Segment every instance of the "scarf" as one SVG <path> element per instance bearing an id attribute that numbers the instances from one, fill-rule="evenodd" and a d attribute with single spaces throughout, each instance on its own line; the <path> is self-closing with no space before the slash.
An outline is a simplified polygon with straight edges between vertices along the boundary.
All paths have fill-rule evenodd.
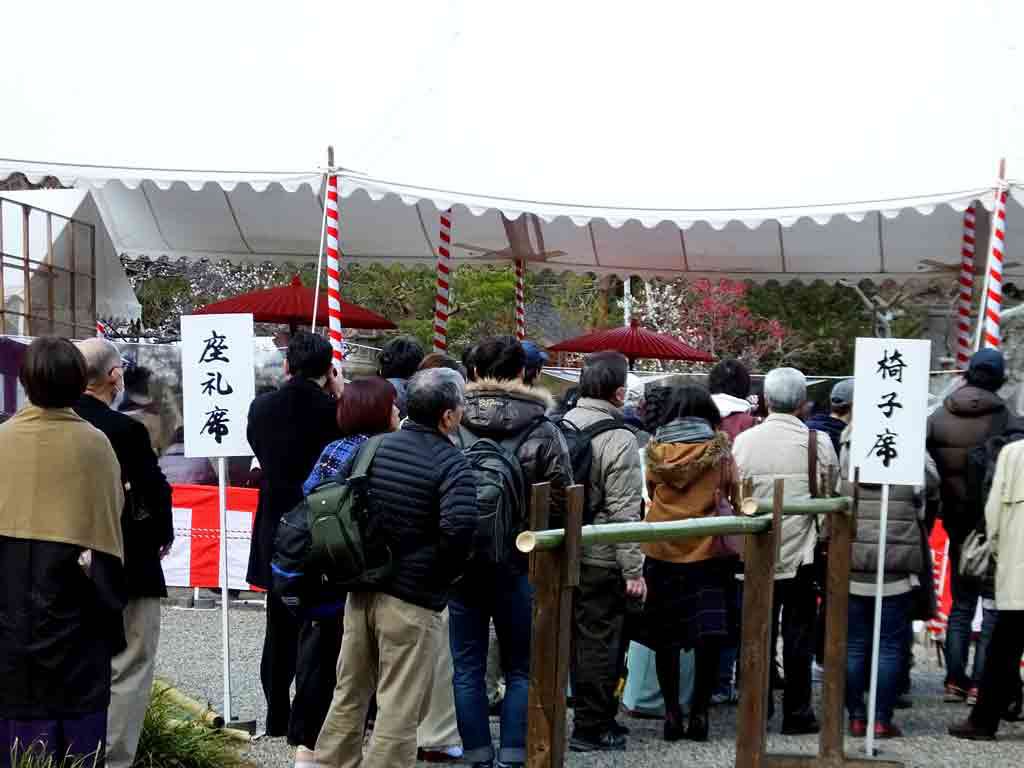
<path id="1" fill-rule="evenodd" d="M 708 441 L 714 438 L 715 433 L 710 424 L 704 419 L 693 417 L 685 417 L 673 421 L 657 429 L 654 442 L 661 443 L 699 443 Z"/>

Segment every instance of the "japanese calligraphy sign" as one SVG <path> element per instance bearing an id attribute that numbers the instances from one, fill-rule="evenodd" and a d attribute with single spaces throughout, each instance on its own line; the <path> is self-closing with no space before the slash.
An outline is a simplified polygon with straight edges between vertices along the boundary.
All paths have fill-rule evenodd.
<path id="1" fill-rule="evenodd" d="M 185 452 L 188 457 L 224 457 L 253 455 L 246 436 L 248 409 L 254 397 L 255 382 L 253 326 L 253 315 L 231 314 L 227 315 L 195 315 L 182 317 L 182 374 L 184 410 Z"/>
<path id="2" fill-rule="evenodd" d="M 860 467 L 860 481 L 873 484 L 922 485 L 924 480 L 926 429 L 928 410 L 928 377 L 932 342 L 926 340 L 858 338 L 856 342 L 854 394 L 850 464 L 850 480 L 856 468 Z"/>

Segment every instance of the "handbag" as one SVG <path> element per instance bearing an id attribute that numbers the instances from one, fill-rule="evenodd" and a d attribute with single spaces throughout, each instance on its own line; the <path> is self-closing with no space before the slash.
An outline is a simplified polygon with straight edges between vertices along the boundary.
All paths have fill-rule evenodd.
<path id="1" fill-rule="evenodd" d="M 737 513 L 727 494 L 722 492 L 725 484 L 725 472 L 724 463 L 720 467 L 720 482 L 714 493 L 714 504 L 712 516 L 722 518 L 736 517 Z M 715 557 L 740 557 L 743 547 L 743 535 L 716 535 L 713 548 Z"/>
<path id="2" fill-rule="evenodd" d="M 961 546 L 960 559 L 958 567 L 958 574 L 964 580 L 975 584 L 981 587 L 990 587 L 994 585 L 995 581 L 996 559 L 983 524 L 970 532 Z"/>

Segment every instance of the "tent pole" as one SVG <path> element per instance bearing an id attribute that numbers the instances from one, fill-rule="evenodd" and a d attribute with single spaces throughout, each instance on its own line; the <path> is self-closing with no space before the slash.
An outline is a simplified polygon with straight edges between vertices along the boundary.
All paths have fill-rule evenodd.
<path id="1" fill-rule="evenodd" d="M 334 151 L 333 146 L 328 146 L 328 170 L 323 177 L 323 211 L 321 231 L 318 253 L 317 272 L 314 296 L 314 300 L 313 315 L 311 325 L 311 332 L 315 334 L 316 328 L 318 307 L 324 248 L 326 233 L 327 209 L 326 203 L 327 187 L 327 180 L 334 167 Z"/>
<path id="2" fill-rule="evenodd" d="M 984 329 L 991 279 L 991 259 L 997 225 L 997 213 L 999 196 L 1005 183 L 1005 157 L 1000 162 L 998 183 L 994 189 L 993 206 L 991 214 L 991 222 L 984 266 L 985 272 L 977 319 L 977 325 L 973 351 L 977 352 L 981 347 L 984 336 Z"/>
<path id="3" fill-rule="evenodd" d="M 631 276 L 627 275 L 624 281 L 624 300 L 623 304 L 624 308 L 624 325 L 628 327 L 631 321 L 632 309 Z"/>

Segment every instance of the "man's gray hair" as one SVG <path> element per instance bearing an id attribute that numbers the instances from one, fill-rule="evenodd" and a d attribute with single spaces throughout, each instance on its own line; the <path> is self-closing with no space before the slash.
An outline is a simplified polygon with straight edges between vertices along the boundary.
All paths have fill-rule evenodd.
<path id="1" fill-rule="evenodd" d="M 807 399 L 807 384 L 805 374 L 794 368 L 786 367 L 772 370 L 766 376 L 764 382 L 764 394 L 769 409 L 773 412 L 784 414 L 794 414 Z"/>
<path id="2" fill-rule="evenodd" d="M 90 338 L 75 344 L 85 359 L 87 368 L 87 380 L 89 385 L 97 384 L 104 382 L 112 369 L 122 365 L 121 355 L 117 347 L 110 340 L 99 338 Z"/>
<path id="3" fill-rule="evenodd" d="M 417 372 L 408 382 L 406 400 L 408 416 L 411 420 L 423 426 L 436 427 L 446 411 L 453 410 L 464 404 L 465 380 L 459 372 L 448 368 L 432 368 Z"/>

